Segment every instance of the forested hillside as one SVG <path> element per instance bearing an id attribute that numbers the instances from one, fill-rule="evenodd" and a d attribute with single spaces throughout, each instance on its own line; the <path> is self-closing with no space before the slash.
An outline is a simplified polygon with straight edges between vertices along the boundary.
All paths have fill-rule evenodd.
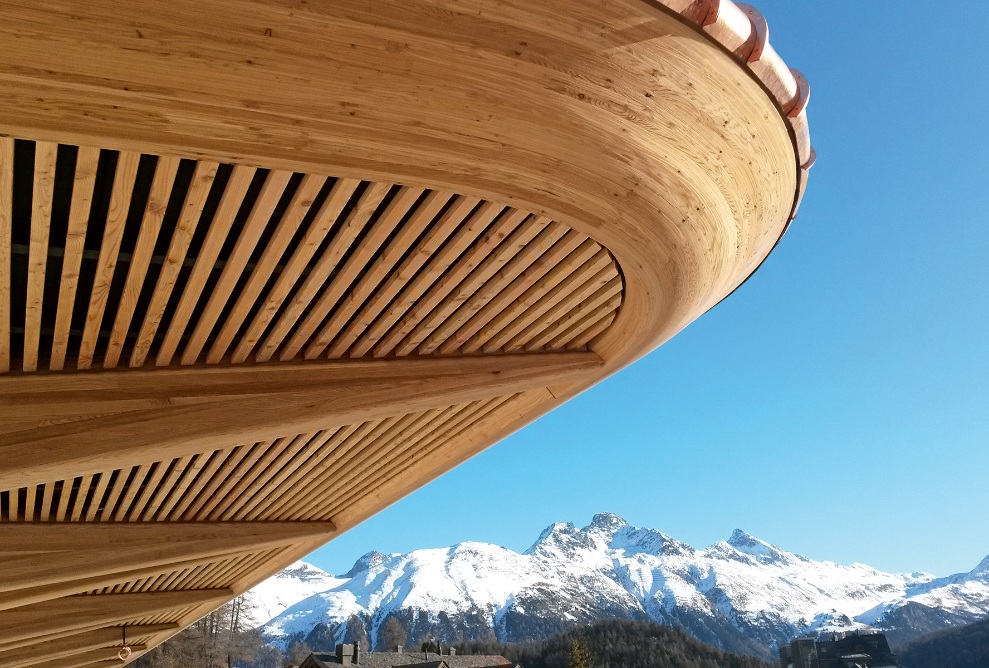
<path id="1" fill-rule="evenodd" d="M 906 646 L 899 654 L 902 665 L 906 668 L 986 668 L 989 664 L 989 619 L 964 626 L 937 632 L 924 637 Z"/>
<path id="2" fill-rule="evenodd" d="M 500 654 L 527 668 L 769 668 L 773 665 L 752 657 L 731 654 L 697 641 L 681 630 L 648 621 L 636 621 L 611 619 L 554 635 L 542 642 L 512 643 L 474 642 L 455 645 L 459 653 L 476 654 Z"/>

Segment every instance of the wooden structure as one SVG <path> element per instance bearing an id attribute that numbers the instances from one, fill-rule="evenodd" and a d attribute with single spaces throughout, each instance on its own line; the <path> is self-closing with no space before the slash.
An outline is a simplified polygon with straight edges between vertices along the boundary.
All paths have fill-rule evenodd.
<path id="1" fill-rule="evenodd" d="M 806 122 L 807 84 L 773 52 L 761 14 L 729 0 L 356 0 L 68 1 L 56 5 L 6 1 L 0 26 L 0 561 L 0 667 L 107 665 L 117 654 L 122 626 L 139 654 L 210 610 L 659 345 L 738 287 L 767 256 L 795 215 L 813 157 Z"/>

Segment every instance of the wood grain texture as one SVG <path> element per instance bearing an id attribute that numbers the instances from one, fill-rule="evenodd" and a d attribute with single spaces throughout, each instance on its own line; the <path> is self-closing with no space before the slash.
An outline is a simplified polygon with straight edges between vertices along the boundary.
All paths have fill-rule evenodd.
<path id="1" fill-rule="evenodd" d="M 0 627 L 5 641 L 10 642 L 52 634 L 97 628 L 138 618 L 147 615 L 209 603 L 219 604 L 234 594 L 229 589 L 217 589 L 108 595 L 104 596 L 73 596 L 8 610 L 0 611 Z"/>
<path id="2" fill-rule="evenodd" d="M 100 149 L 91 147 L 80 147 L 77 154 L 76 165 L 63 259 L 55 327 L 49 369 L 55 371 L 60 370 L 64 367 L 67 348 L 86 235 L 100 155 Z"/>
<path id="3" fill-rule="evenodd" d="M 591 376 L 600 369 L 600 360 L 594 353 L 566 353 L 553 355 L 487 358 L 456 358 L 441 366 L 430 360 L 388 360 L 377 367 L 364 363 L 339 363 L 332 376 L 315 376 L 310 365 L 277 369 L 265 365 L 231 385 L 230 370 L 192 373 L 175 371 L 152 373 L 130 372 L 111 379 L 112 384 L 99 391 L 91 384 L 106 376 L 57 378 L 40 395 L 30 391 L 29 378 L 9 379 L 0 386 L 0 413 L 38 411 L 43 417 L 56 406 L 65 411 L 96 412 L 103 417 L 23 430 L 9 434 L 0 449 L 0 490 L 17 487 L 34 480 L 49 480 L 159 459 L 194 455 L 209 449 L 313 429 L 319 429 L 448 405 L 464 398 L 485 398 L 544 386 L 549 382 Z"/>
<path id="4" fill-rule="evenodd" d="M 0 373 L 10 372 L 11 346 L 11 272 L 13 178 L 14 160 L 14 140 L 9 137 L 0 137 Z"/>
<path id="5" fill-rule="evenodd" d="M 32 194 L 32 209 L 25 317 L 23 364 L 24 371 L 36 371 L 38 364 L 38 354 L 48 252 L 48 242 L 53 200 L 57 153 L 58 145 L 48 142 L 38 142 L 35 151 L 34 180 Z"/>
<path id="6" fill-rule="evenodd" d="M 107 627 L 97 630 L 71 635 L 53 640 L 30 644 L 14 649 L 0 651 L 0 664 L 7 668 L 24 668 L 36 662 L 39 656 L 52 660 L 67 657 L 91 650 L 118 645 L 122 642 L 122 632 L 120 627 Z M 160 624 L 158 625 L 137 625 L 127 627 L 128 640 L 132 639 L 139 641 L 151 635 L 174 629 L 176 624 Z"/>
<path id="7" fill-rule="evenodd" d="M 108 213 L 100 250 L 95 278 L 89 301 L 82 340 L 76 365 L 78 369 L 88 369 L 93 365 L 95 351 L 117 261 L 119 249 L 131 201 L 132 191 L 140 160 L 140 154 L 135 152 L 121 152 L 117 161 Z"/>
<path id="8" fill-rule="evenodd" d="M 656 347 L 734 290 L 761 264 L 794 214 L 813 158 L 806 122 L 807 87 L 766 42 L 766 25 L 727 0 L 634 0 L 380 1 L 343 0 L 298 8 L 280 0 L 219 0 L 207 12 L 190 0 L 159 3 L 113 0 L 111 7 L 9 5 L 0 32 L 0 136 L 122 151 L 117 168 L 143 154 L 195 161 L 196 174 L 164 257 L 142 247 L 135 264 L 161 267 L 154 291 L 125 285 L 118 333 L 99 332 L 122 236 L 140 238 L 142 230 L 123 230 L 116 185 L 103 233 L 95 270 L 87 268 L 95 248 L 83 248 L 83 270 L 95 273 L 82 337 L 63 324 L 51 359 L 78 356 L 80 373 L 37 372 L 0 377 L 0 494 L 6 495 L 7 520 L 25 524 L 148 523 L 330 519 L 342 531 Z M 91 626 L 42 626 L 38 637 L 93 631 L 126 618 L 116 596 L 172 595 L 175 588 L 221 589 L 224 595 L 142 612 L 148 619 L 184 625 L 326 540 L 315 535 L 263 550 L 154 565 L 146 555 L 84 580 L 95 589 L 144 593 L 64 596 L 82 581 L 35 583 L 31 603 L 0 612 L 0 644 L 25 640 L 5 630 L 64 616 L 56 606 L 99 597 L 102 607 L 71 612 Z M 129 364 L 164 369 L 90 369 L 106 344 L 110 368 L 133 338 L 126 314 L 139 312 L 150 299 Z M 270 169 L 261 181 L 238 175 L 225 197 L 211 188 L 219 166 L 241 175 Z M 4 291 L 4 203 L 0 196 L 0 324 L 11 290 Z M 12 164 L 13 142 L 0 138 L 0 194 Z M 150 647 L 175 632 L 166 628 L 145 640 Z M 202 217 L 211 195 L 217 214 Z M 28 274 L 9 277 L 19 290 Z M 291 494 L 300 485 L 319 493 Z"/>

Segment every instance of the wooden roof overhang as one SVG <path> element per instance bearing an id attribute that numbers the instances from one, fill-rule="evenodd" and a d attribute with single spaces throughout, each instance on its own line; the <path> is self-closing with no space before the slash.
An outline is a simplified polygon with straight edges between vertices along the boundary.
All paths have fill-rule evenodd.
<path id="1" fill-rule="evenodd" d="M 122 625 L 139 652 L 661 344 L 740 285 L 765 259 L 795 215 L 813 157 L 806 124 L 807 82 L 786 68 L 767 41 L 768 27 L 757 10 L 725 0 L 416 0 L 297 2 L 273 0 L 115 0 L 103 3 L 5 3 L 0 30 L 0 629 L 0 667 L 104 665 L 115 657 Z"/>

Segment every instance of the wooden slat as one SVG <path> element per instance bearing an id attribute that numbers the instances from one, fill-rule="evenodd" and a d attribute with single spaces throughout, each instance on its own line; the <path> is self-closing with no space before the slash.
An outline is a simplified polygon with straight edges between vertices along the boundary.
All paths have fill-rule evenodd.
<path id="1" fill-rule="evenodd" d="M 599 370 L 600 358 L 587 352 L 558 354 L 451 358 L 443 361 L 431 359 L 401 359 L 373 362 L 345 362 L 298 365 L 260 365 L 238 374 L 235 367 L 189 373 L 182 370 L 131 371 L 125 374 L 70 375 L 59 379 L 65 392 L 48 382 L 48 391 L 40 395 L 24 392 L 36 378 L 23 375 L 0 387 L 0 412 L 12 410 L 45 412 L 47 404 L 67 405 L 75 401 L 104 406 L 110 413 L 117 402 L 146 404 L 137 421 L 133 411 L 93 421 L 77 421 L 15 432 L 0 449 L 0 489 L 77 474 L 110 470 L 143 461 L 159 461 L 209 451 L 257 438 L 271 438 L 281 434 L 327 429 L 359 421 L 419 411 L 468 399 L 480 399 L 582 378 Z M 209 396 L 210 381 L 236 377 L 255 379 L 250 385 L 242 383 L 235 393 Z M 75 398 L 71 388 L 85 385 L 94 388 Z M 108 389 L 97 391 L 94 387 L 112 376 Z M 336 372 L 327 376 L 323 370 L 336 364 Z"/>
<path id="2" fill-rule="evenodd" d="M 353 179 L 338 179 L 302 239 L 294 249 L 291 256 L 245 332 L 231 357 L 233 364 L 245 361 L 276 314 L 330 231 L 336 223 L 342 211 L 361 182 Z"/>
<path id="3" fill-rule="evenodd" d="M 291 464 L 296 457 L 305 451 L 318 449 L 324 438 L 324 432 L 315 432 L 301 435 L 294 440 L 288 447 L 284 448 L 260 476 L 255 479 L 245 495 L 238 500 L 237 507 L 230 517 L 235 521 L 246 519 L 249 514 L 268 494 L 291 469 Z"/>
<path id="4" fill-rule="evenodd" d="M 203 489 L 214 477 L 217 471 L 226 459 L 229 453 L 229 450 L 221 450 L 211 457 L 207 461 L 202 468 L 194 483 L 190 485 L 185 493 L 175 506 L 169 515 L 173 520 L 182 519 L 192 502 L 202 493 Z"/>
<path id="5" fill-rule="evenodd" d="M 457 257 L 451 253 L 455 247 L 461 251 L 483 231 L 483 227 L 464 223 L 482 201 L 471 197 L 461 197 L 448 209 L 406 259 L 379 290 L 345 332 L 342 338 L 346 339 L 349 328 L 367 323 L 367 328 L 351 348 L 348 354 L 351 358 L 361 357 L 371 349 L 405 313 L 407 309 L 438 276 L 438 272 L 445 268 Z M 343 352 L 336 342 L 330 349 L 329 356 L 334 358 Z M 365 315 L 366 310 L 368 316 L 374 313 L 374 318 L 369 322 Z M 432 267 L 431 271 L 422 267 Z"/>
<path id="6" fill-rule="evenodd" d="M 421 318 L 428 314 L 453 287 L 475 267 L 488 252 L 505 238 L 504 230 L 497 230 L 488 235 L 488 228 L 506 207 L 490 202 L 483 202 L 423 269 L 406 287 L 367 335 L 366 341 L 375 343 L 373 354 L 376 358 L 387 356 L 402 339 L 417 325 Z M 469 250 L 480 235 L 476 253 Z M 463 264 L 457 262 L 462 256 L 465 260 Z M 356 349 L 362 348 L 359 340 Z"/>
<path id="7" fill-rule="evenodd" d="M 150 487 L 150 492 L 154 491 L 156 485 L 149 485 L 142 490 L 141 483 L 147 478 L 149 465 L 141 464 L 133 472 L 132 480 L 123 498 L 116 507 L 113 518 L 114 521 L 121 521 L 127 518 L 128 513 L 138 494 L 148 492 Z M 129 467 L 121 469 L 121 479 L 119 483 L 122 491 L 122 486 L 126 480 L 124 476 L 125 471 L 129 476 L 133 470 Z M 164 475 L 163 467 L 160 463 L 155 472 L 160 475 Z"/>
<path id="8" fill-rule="evenodd" d="M 334 477 L 330 484 L 331 492 L 321 498 L 305 516 L 310 517 L 333 516 L 352 499 L 361 497 L 368 488 L 372 488 L 383 483 L 410 465 L 428 451 L 430 444 L 443 441 L 453 434 L 482 418 L 508 400 L 511 394 L 472 403 L 456 412 L 454 417 L 445 419 L 433 429 L 426 430 L 417 438 L 398 443 L 385 452 L 380 451 L 371 455 L 370 459 L 378 465 L 372 466 L 354 466 Z"/>
<path id="9" fill-rule="evenodd" d="M 401 287 L 401 280 L 389 281 L 391 287 L 377 293 L 377 299 L 364 303 L 392 271 L 414 242 L 424 231 L 454 195 L 434 191 L 429 193 L 410 219 L 382 253 L 379 260 L 347 295 L 335 314 L 326 324 L 305 350 L 305 359 L 316 359 L 337 336 L 347 323 L 351 322 L 333 345 L 328 357 L 339 359 L 386 305 L 383 301 L 389 294 L 393 297 Z M 411 264 L 425 262 L 425 257 L 414 258 L 419 253 L 413 253 L 413 257 L 402 263 L 395 273 L 415 271 Z M 449 235 L 449 227 L 443 226 L 444 231 Z M 313 328 L 319 323 L 310 323 Z M 420 245 L 420 252 L 426 249 Z M 297 342 L 300 346 L 305 342 Z"/>
<path id="10" fill-rule="evenodd" d="M 369 185 L 342 225 L 335 233 L 330 243 L 284 310 L 256 354 L 256 361 L 261 362 L 269 360 L 305 310 L 311 306 L 313 300 L 373 215 L 391 188 L 391 184 L 375 182 Z"/>
<path id="11" fill-rule="evenodd" d="M 50 519 L 55 489 L 55 483 L 49 483 L 44 486 L 44 491 L 42 505 L 39 520 L 42 521 L 49 521 Z"/>
<path id="12" fill-rule="evenodd" d="M 190 365 L 196 362 L 208 337 L 248 263 L 252 254 L 266 227 L 292 175 L 289 171 L 271 171 L 267 176 L 266 180 L 229 257 L 227 258 L 216 285 L 211 292 L 203 312 L 197 320 L 196 325 L 182 353 L 181 364 Z"/>
<path id="13" fill-rule="evenodd" d="M 180 162 L 179 158 L 169 157 L 160 157 L 157 162 L 155 172 L 134 250 L 129 263 L 127 275 L 104 360 L 102 368 L 116 368 L 131 324 L 136 305 L 144 284 L 148 269 L 167 207 Z"/>
<path id="14" fill-rule="evenodd" d="M 19 499 L 20 493 L 20 488 L 14 488 L 9 491 L 9 516 L 11 521 L 16 521 L 20 519 L 20 503 Z"/>
<path id="15" fill-rule="evenodd" d="M 84 247 L 101 149 L 90 147 L 81 147 L 78 149 L 62 266 L 56 320 L 49 369 L 54 371 L 62 370 L 64 366 Z"/>
<path id="16" fill-rule="evenodd" d="M 327 470 L 327 476 L 320 481 L 321 491 L 311 496 L 303 506 L 302 515 L 308 515 L 314 512 L 324 512 L 326 505 L 333 496 L 341 491 L 340 485 L 352 474 L 375 470 L 383 453 L 390 453 L 400 461 L 403 448 L 415 448 L 431 432 L 435 433 L 443 428 L 450 419 L 460 419 L 460 415 L 470 404 L 460 404 L 442 411 L 436 410 L 418 414 L 411 414 L 382 421 L 353 441 L 336 456 L 334 465 Z M 445 419 L 436 420 L 437 416 Z"/>
<path id="17" fill-rule="evenodd" d="M 332 522 L 241 522 L 79 523 L 64 524 L 29 522 L 6 526 L 4 530 L 3 559 L 0 563 L 0 592 L 13 592 L 89 578 L 118 577 L 120 573 L 136 569 L 156 568 L 195 559 L 204 561 L 230 555 L 287 545 L 300 540 L 320 537 L 327 538 L 337 532 Z M 107 552 L 106 545 L 113 545 L 114 550 Z"/>
<path id="18" fill-rule="evenodd" d="M 129 366 L 133 368 L 142 366 L 149 352 L 185 259 L 219 166 L 217 162 L 201 161 L 197 164 L 163 264 L 129 361 Z"/>
<path id="19" fill-rule="evenodd" d="M 618 276 L 581 302 L 580 306 L 569 313 L 563 318 L 549 327 L 531 340 L 525 343 L 525 350 L 530 351 L 538 350 L 545 346 L 554 349 L 562 346 L 581 331 L 580 327 L 589 315 L 608 306 L 608 311 L 616 309 L 621 302 L 621 280 Z M 596 316 L 592 322 L 603 316 L 602 312 Z"/>
<path id="20" fill-rule="evenodd" d="M 316 470 L 306 486 L 310 493 L 306 495 L 296 495 L 273 508 L 278 512 L 278 516 L 295 521 L 300 520 L 299 513 L 300 509 L 309 508 L 314 502 L 315 498 L 323 496 L 327 478 L 331 477 L 337 465 L 350 451 L 361 446 L 368 435 L 381 424 L 382 420 L 374 420 L 358 424 L 350 425 L 340 432 L 340 438 L 334 439 L 336 444 L 331 456 L 320 466 Z"/>
<path id="21" fill-rule="evenodd" d="M 601 320 L 617 311 L 621 303 L 621 295 L 616 293 L 604 303 L 600 304 L 595 308 L 586 310 L 581 318 L 546 344 L 546 348 L 552 350 L 561 350 L 570 349 L 572 341 Z"/>
<path id="22" fill-rule="evenodd" d="M 400 356 L 407 355 L 414 349 L 421 355 L 429 354 L 461 326 L 484 302 L 484 298 L 476 298 L 478 291 L 490 285 L 497 285 L 503 282 L 501 270 L 535 238 L 549 222 L 546 218 L 537 218 L 523 224 L 502 244 L 465 280 L 434 309 L 396 349 L 396 354 Z M 521 223 L 531 215 L 523 211 L 514 211 L 509 217 Z"/>
<path id="23" fill-rule="evenodd" d="M 323 447 L 319 457 L 310 459 L 311 466 L 299 468 L 295 477 L 288 483 L 300 489 L 313 490 L 317 487 L 316 483 L 331 465 L 343 444 L 359 429 L 364 425 L 352 424 L 339 429 Z M 300 495 L 294 494 L 282 494 L 278 500 L 267 505 L 263 518 L 268 519 L 290 519 L 290 515 L 284 509 L 291 507 L 299 500 Z M 260 519 L 262 515 L 258 514 L 251 519 Z"/>
<path id="24" fill-rule="evenodd" d="M 107 521 L 113 518 L 114 512 L 124 488 L 127 478 L 131 472 L 130 468 L 117 470 L 117 477 L 108 493 L 103 512 L 100 517 L 101 521 Z"/>
<path id="25" fill-rule="evenodd" d="M 95 521 L 100 510 L 102 500 L 105 495 L 107 487 L 112 476 L 111 472 L 105 472 L 100 475 L 99 481 L 95 488 L 95 492 L 90 505 L 86 511 L 83 520 L 87 522 Z"/>
<path id="26" fill-rule="evenodd" d="M 231 499 L 240 481 L 252 471 L 256 462 L 270 449 L 275 441 L 265 441 L 250 447 L 244 445 L 241 449 L 241 455 L 235 463 L 234 467 L 217 491 L 213 493 L 204 506 L 198 513 L 195 519 L 199 520 L 212 519 L 217 519 L 228 506 L 226 505 Z"/>
<path id="27" fill-rule="evenodd" d="M 479 239 L 440 277 L 378 345 L 373 353 L 377 356 L 384 356 L 393 351 L 398 356 L 405 356 L 414 350 L 418 344 L 424 338 L 458 306 L 460 302 L 473 292 L 474 285 L 483 282 L 484 265 L 491 256 L 528 216 L 526 212 L 511 210 L 498 211 L 500 207 L 494 207 L 490 212 L 485 210 L 487 202 L 474 215 L 488 217 L 495 221 Z M 483 223 L 483 217 L 478 222 Z"/>
<path id="28" fill-rule="evenodd" d="M 221 521 L 230 519 L 239 499 L 253 488 L 255 482 L 268 468 L 284 449 L 289 448 L 304 436 L 300 434 L 294 436 L 277 439 L 261 452 L 259 452 L 257 458 L 252 458 L 252 466 L 244 470 L 243 474 L 223 500 L 215 509 L 215 517 Z"/>
<path id="29" fill-rule="evenodd" d="M 233 169 L 227 182 L 219 205 L 211 223 L 205 240 L 200 250 L 175 312 L 172 317 L 156 358 L 155 364 L 160 367 L 169 365 L 217 259 L 226 241 L 232 225 L 239 211 L 256 172 L 256 168 L 237 165 Z"/>
<path id="30" fill-rule="evenodd" d="M 323 466 L 317 479 L 310 483 L 310 488 L 315 491 L 307 498 L 299 498 L 285 508 L 279 511 L 279 516 L 299 520 L 324 511 L 326 504 L 334 494 L 338 494 L 336 483 L 342 470 L 358 458 L 381 423 L 365 423 L 362 428 L 354 432 L 333 455 L 333 459 Z M 424 412 L 410 425 L 410 429 L 405 435 L 405 442 L 412 448 L 426 436 L 428 432 L 459 417 L 472 403 L 464 403 Z"/>
<path id="31" fill-rule="evenodd" d="M 94 360 L 95 350 L 113 277 L 120 245 L 128 215 L 132 194 L 140 159 L 140 153 L 125 151 L 119 154 L 114 177 L 111 197 L 92 290 L 90 296 L 82 340 L 77 361 L 77 369 L 90 369 Z"/>
<path id="32" fill-rule="evenodd" d="M 61 522 L 69 520 L 69 501 L 71 497 L 71 493 L 75 479 L 69 478 L 64 481 L 60 494 L 58 507 L 56 511 L 55 520 Z"/>
<path id="33" fill-rule="evenodd" d="M 374 356 L 381 357 L 391 354 L 403 339 L 410 338 L 417 327 L 449 294 L 457 286 L 521 223 L 520 217 L 508 213 L 503 206 L 485 201 L 472 215 L 466 227 L 460 230 L 398 297 L 397 304 L 405 307 L 404 315 L 378 343 L 374 349 Z M 411 344 L 404 352 L 396 351 L 397 356 L 403 356 L 415 348 Z M 478 239 L 477 231 L 484 231 Z"/>
<path id="34" fill-rule="evenodd" d="M 354 299 L 360 299 L 359 293 L 364 281 L 352 290 L 348 290 L 362 271 L 374 272 L 381 265 L 389 262 L 387 249 L 377 263 L 373 261 L 373 257 L 423 193 L 423 189 L 403 187 L 373 224 L 372 229 L 360 242 L 342 269 L 333 276 L 329 284 L 322 290 L 317 302 L 313 304 L 280 353 L 279 359 L 283 361 L 293 360 L 333 308 L 347 295 Z M 334 323 L 347 318 L 355 312 L 353 308 L 346 308 L 351 299 L 346 300 L 333 319 Z"/>
<path id="35" fill-rule="evenodd" d="M 326 176 L 306 175 L 300 183 L 257 264 L 221 328 L 207 355 L 207 364 L 217 364 L 226 353 L 229 346 L 244 322 L 287 247 L 309 211 L 326 180 Z"/>
<path id="36" fill-rule="evenodd" d="M 595 323 L 588 327 L 564 347 L 568 350 L 581 350 L 607 329 L 613 322 L 617 314 L 617 308 L 603 317 Z"/>
<path id="37" fill-rule="evenodd" d="M 124 665 L 117 656 L 120 647 L 109 647 L 86 651 L 56 659 L 37 657 L 33 662 L 19 664 L 28 668 L 38 667 L 51 668 L 92 668 L 96 666 L 109 666 Z M 142 645 L 134 645 L 130 647 L 136 652 L 142 652 L 147 648 Z"/>
<path id="38" fill-rule="evenodd" d="M 53 660 L 76 654 L 80 652 L 119 644 L 123 640 L 121 627 L 106 627 L 101 629 L 27 645 L 16 649 L 0 650 L 0 664 L 6 668 L 24 668 L 37 661 L 40 656 L 48 660 Z M 127 626 L 127 640 L 142 640 L 155 633 L 174 629 L 176 625 L 160 625 L 156 626 Z"/>
<path id="39" fill-rule="evenodd" d="M 506 262 L 496 279 L 487 283 L 469 297 L 459 310 L 451 325 L 468 321 L 510 284 L 512 280 L 529 268 L 567 232 L 567 228 L 545 218 L 541 217 L 530 223 L 539 229 L 539 234 L 535 239 L 510 258 L 506 258 Z M 451 334 L 449 330 L 445 329 L 440 335 L 430 339 L 430 345 L 426 346 L 422 354 L 432 351 L 444 344 L 441 349 L 446 353 L 456 350 L 456 343 L 447 341 Z"/>
<path id="40" fill-rule="evenodd" d="M 155 520 L 162 521 L 169 516 L 175 507 L 189 490 L 208 462 L 209 457 L 205 454 L 198 456 L 184 467 L 183 474 L 177 484 L 170 486 L 169 495 L 155 511 Z"/>
<path id="41" fill-rule="evenodd" d="M 23 358 L 22 363 L 24 371 L 36 371 L 38 363 L 41 324 L 48 250 L 49 234 L 54 193 L 54 185 L 58 145 L 50 142 L 37 142 L 35 149 L 35 156 L 31 223 L 26 302 Z"/>
<path id="42" fill-rule="evenodd" d="M 553 306 L 545 310 L 538 318 L 524 317 L 519 320 L 530 322 L 505 343 L 503 352 L 510 353 L 522 350 L 526 344 L 543 331 L 565 317 L 598 290 L 607 285 L 618 277 L 611 263 L 607 263 L 595 273 L 588 271 L 575 272 L 574 281 L 562 284 L 567 291 Z M 538 307 L 530 310 L 540 310 Z"/>
<path id="43" fill-rule="evenodd" d="M 137 509 L 132 515 L 135 519 L 144 522 L 153 520 L 162 503 L 166 501 L 172 493 L 174 485 L 181 481 L 186 469 L 199 455 L 195 453 L 177 457 L 170 466 L 165 461 L 160 464 L 165 467 L 166 471 L 159 486 L 148 494 L 148 500 L 142 509 Z"/>
<path id="44" fill-rule="evenodd" d="M 26 493 L 26 500 L 24 506 L 25 521 L 34 521 L 34 514 L 36 506 L 37 490 L 37 485 L 31 484 L 27 486 Z"/>
<path id="45" fill-rule="evenodd" d="M 14 166 L 14 139 L 9 137 L 0 137 L 0 373 L 10 372 L 11 344 L 11 275 L 12 229 L 13 174 Z"/>
<path id="46" fill-rule="evenodd" d="M 221 498 L 218 493 L 220 486 L 228 481 L 240 463 L 251 450 L 253 446 L 237 446 L 232 449 L 220 468 L 210 479 L 196 500 L 187 510 L 185 519 L 189 521 L 206 519 L 203 512 L 205 505 L 211 501 L 218 502 Z"/>
<path id="47" fill-rule="evenodd" d="M 544 234 L 562 230 L 566 233 L 551 248 L 525 267 L 523 271 L 506 287 L 493 297 L 453 336 L 438 348 L 444 354 L 449 354 L 455 351 L 464 340 L 474 334 L 497 315 L 506 309 L 528 289 L 579 246 L 584 240 L 584 236 L 572 231 L 566 232 L 566 228 L 561 226 L 545 230 Z"/>
<path id="48" fill-rule="evenodd" d="M 470 354 L 482 348 L 485 353 L 497 352 L 513 336 L 546 313 L 551 308 L 590 276 L 611 264 L 610 256 L 593 241 L 587 240 L 528 289 L 507 308 L 482 327 L 461 346 L 460 351 Z"/>
<path id="49" fill-rule="evenodd" d="M 10 642 L 35 638 L 46 635 L 61 634 L 76 630 L 89 630 L 111 624 L 130 621 L 140 615 L 175 609 L 192 604 L 220 604 L 234 595 L 229 588 L 203 591 L 159 592 L 144 594 L 123 594 L 96 596 L 74 596 L 0 612 L 0 628 L 4 628 L 4 640 Z"/>
<path id="50" fill-rule="evenodd" d="M 131 520 L 139 520 L 144 517 L 148 506 L 155 501 L 162 478 L 171 470 L 170 462 L 158 462 L 158 466 L 144 478 L 144 483 L 139 489 L 135 489 L 135 494 L 125 501 L 127 508 L 121 507 L 121 512 L 129 516 Z"/>

